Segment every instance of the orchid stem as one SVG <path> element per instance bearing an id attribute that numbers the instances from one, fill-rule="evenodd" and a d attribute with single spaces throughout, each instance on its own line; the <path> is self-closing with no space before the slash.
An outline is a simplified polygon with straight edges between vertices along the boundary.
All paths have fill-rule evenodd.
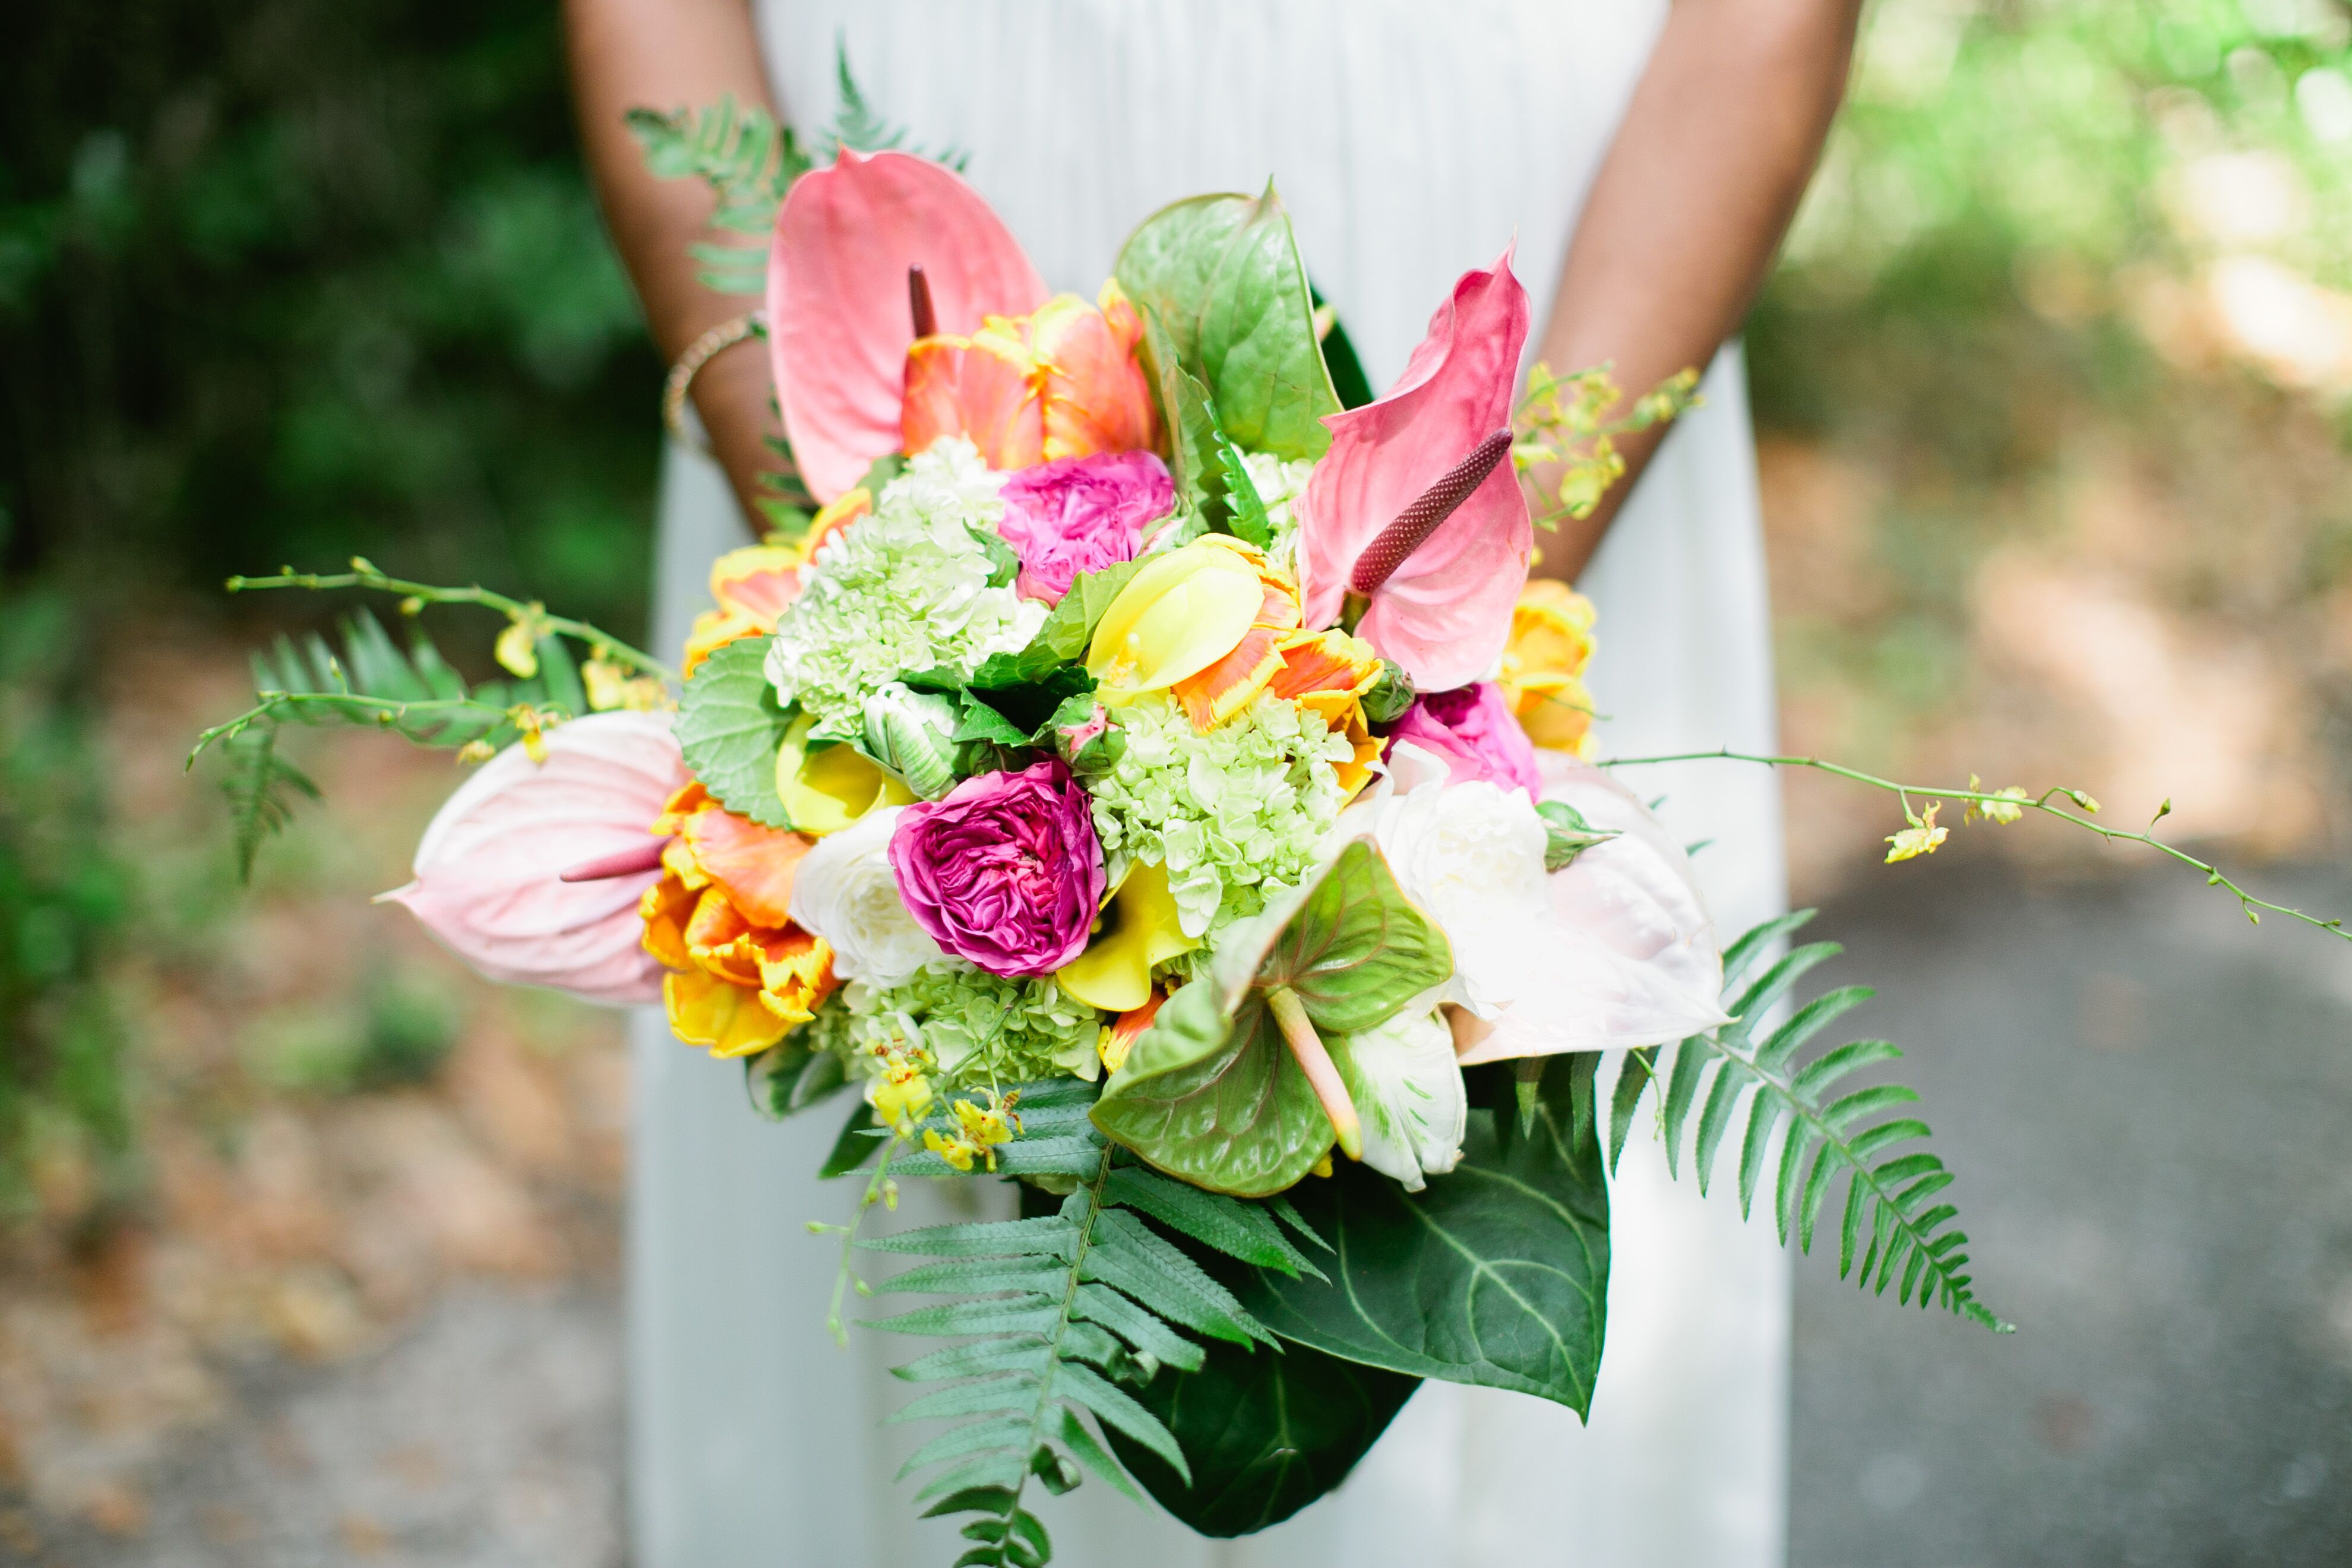
<path id="1" fill-rule="evenodd" d="M 1334 1127 L 1340 1149 L 1352 1160 L 1361 1159 L 1360 1121 L 1344 1081 L 1297 994 L 1289 986 L 1276 985 L 1267 994 L 1267 1002 L 1285 1039 Z"/>
<path id="2" fill-rule="evenodd" d="M 902 1138 L 895 1136 L 886 1143 L 849 1226 L 842 1227 L 841 1252 L 826 1321 L 827 1330 L 838 1346 L 846 1349 L 848 1341 L 842 1311 L 846 1289 L 854 1279 L 853 1264 L 856 1241 L 865 1216 L 878 1203 L 883 1202 L 889 1188 L 888 1169 Z"/>
<path id="3" fill-rule="evenodd" d="M 1737 752 L 1728 749 L 1606 760 L 1598 765 L 1610 768 L 1708 760 L 1729 760 L 1776 767 L 1811 769 L 1895 795 L 1908 813 L 1907 796 L 1958 801 L 1974 805 L 2012 806 L 2054 817 L 2110 841 L 2141 844 L 2202 874 L 2208 885 L 2222 888 L 2238 900 L 2250 922 L 2259 924 L 2262 910 L 2284 916 L 2352 942 L 2342 917 L 2324 918 L 2252 896 L 2212 863 L 2197 858 L 2144 830 L 2112 828 L 2050 803 L 2060 796 L 2090 812 L 2097 808 L 2086 795 L 2066 786 L 2053 786 L 2034 797 L 2021 797 L 1983 790 L 1937 788 L 1904 784 L 1812 757 L 1769 755 Z"/>

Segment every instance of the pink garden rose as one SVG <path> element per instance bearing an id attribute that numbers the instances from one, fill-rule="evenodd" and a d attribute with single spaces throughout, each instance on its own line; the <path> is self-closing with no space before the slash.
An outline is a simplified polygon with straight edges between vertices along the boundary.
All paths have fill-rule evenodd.
<path id="1" fill-rule="evenodd" d="M 1445 759 L 1453 781 L 1489 780 L 1507 789 L 1524 788 L 1532 799 L 1541 797 L 1542 781 L 1532 743 L 1513 713 L 1498 684 L 1482 683 L 1420 696 L 1398 721 L 1388 737 L 1390 745 L 1410 741 Z"/>
<path id="2" fill-rule="evenodd" d="M 1133 450 L 1064 458 L 1024 469 L 1008 478 L 1001 491 L 1005 511 L 996 531 L 1013 548 L 1023 563 L 1016 587 L 1024 597 L 1057 604 L 1077 575 L 1134 559 L 1140 548 L 1146 526 L 1174 509 L 1173 483 L 1163 462 L 1150 451 Z"/>
<path id="3" fill-rule="evenodd" d="M 1084 792 L 1059 759 L 1047 759 L 1020 772 L 986 773 L 966 780 L 940 801 L 908 805 L 890 838 L 888 855 L 901 897 L 917 922 L 943 948 L 992 973 L 1009 978 L 1045 975 L 1073 961 L 1085 949 L 1106 889 L 1106 868 Z"/>

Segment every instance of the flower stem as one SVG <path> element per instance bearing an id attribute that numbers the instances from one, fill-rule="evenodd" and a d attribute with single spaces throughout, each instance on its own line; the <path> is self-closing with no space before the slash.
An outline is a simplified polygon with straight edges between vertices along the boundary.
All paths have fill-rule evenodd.
<path id="1" fill-rule="evenodd" d="M 1351 1159 L 1361 1159 L 1360 1121 L 1345 1083 L 1297 994 L 1290 987 L 1279 984 L 1267 993 L 1267 1002 L 1285 1039 L 1317 1095 L 1335 1130 L 1340 1148 Z"/>
<path id="2" fill-rule="evenodd" d="M 672 683 L 679 681 L 678 674 L 667 666 L 588 623 L 546 614 L 543 610 L 477 585 L 447 588 L 388 576 L 362 558 L 354 557 L 350 573 L 331 574 L 283 573 L 263 577 L 231 576 L 226 583 L 228 592 L 291 588 L 322 591 L 348 588 L 365 588 L 398 594 L 428 604 L 475 604 L 515 616 L 530 616 L 547 628 L 604 649 L 616 660 Z"/>
<path id="3" fill-rule="evenodd" d="M 829 1332 L 839 1346 L 845 1349 L 848 1342 L 842 1312 L 845 1290 L 854 1277 L 852 1268 L 856 1239 L 865 1216 L 876 1204 L 882 1201 L 888 1187 L 888 1170 L 894 1155 L 903 1138 L 895 1137 L 887 1142 L 849 1226 L 840 1227 L 842 1238 L 839 1264 L 830 1300 L 826 1324 Z"/>
<path id="4" fill-rule="evenodd" d="M 2108 841 L 2141 844 L 2204 875 L 2207 885 L 2222 888 L 2238 900 L 2250 922 L 2260 924 L 2260 910 L 2284 915 L 2352 942 L 2342 917 L 2324 918 L 2254 897 L 2211 863 L 2199 858 L 2146 831 L 2108 827 L 2051 803 L 2055 796 L 2095 811 L 2087 795 L 2066 786 L 2053 786 L 2031 798 L 2004 795 L 1993 791 L 1927 787 L 1904 784 L 1813 757 L 1766 755 L 1727 749 L 1607 760 L 1598 765 L 1611 768 L 1706 760 L 1729 760 L 1776 767 L 1807 768 L 1893 794 L 1901 799 L 1913 795 L 2032 810 L 2070 824 Z"/>

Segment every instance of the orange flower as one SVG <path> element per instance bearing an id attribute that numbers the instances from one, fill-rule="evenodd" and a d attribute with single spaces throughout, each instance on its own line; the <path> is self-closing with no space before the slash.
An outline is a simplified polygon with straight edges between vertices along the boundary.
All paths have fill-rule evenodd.
<path id="1" fill-rule="evenodd" d="M 1581 678 L 1593 652 L 1594 608 L 1588 599 L 1558 581 L 1537 579 L 1528 582 L 1515 608 L 1499 678 L 1503 696 L 1535 745 L 1589 755 L 1591 750 L 1592 701 Z"/>
<path id="2" fill-rule="evenodd" d="M 683 1041 L 708 1047 L 715 1057 L 740 1057 L 766 1049 L 809 1018 L 835 984 L 830 947 L 822 939 L 791 923 L 788 910 L 793 877 L 814 842 L 803 835 L 763 827 L 717 806 L 698 782 L 674 794 L 652 830 L 675 835 L 662 855 L 663 877 L 643 895 L 644 945 L 671 973 L 665 977 L 664 998 L 673 1028 Z"/>
<path id="3" fill-rule="evenodd" d="M 908 454 L 918 454 L 946 435 L 971 438 L 989 468 L 1008 471 L 1062 458 L 1152 447 L 1158 441 L 1157 414 L 1148 380 L 1135 355 L 1142 331 L 1139 316 L 1115 281 L 1105 283 L 1097 306 L 1067 294 L 1054 296 L 1027 317 L 988 316 L 971 336 L 940 333 L 919 340 L 908 350 L 902 441 Z"/>
<path id="4" fill-rule="evenodd" d="M 872 510 L 872 493 L 862 485 L 849 490 L 817 511 L 805 536 L 796 544 L 765 544 L 740 548 L 720 556 L 713 565 L 709 585 L 717 608 L 698 616 L 686 643 L 683 673 L 688 677 L 717 648 L 743 637 L 772 633 L 782 614 L 801 594 L 803 567 L 830 538 Z"/>

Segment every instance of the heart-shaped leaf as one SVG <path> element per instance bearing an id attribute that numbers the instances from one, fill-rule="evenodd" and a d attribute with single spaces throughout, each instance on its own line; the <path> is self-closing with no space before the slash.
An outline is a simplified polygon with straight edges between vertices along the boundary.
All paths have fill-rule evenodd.
<path id="1" fill-rule="evenodd" d="M 1605 1319 L 1609 1210 L 1591 1100 L 1595 1055 L 1552 1058 L 1539 1084 L 1532 1133 L 1518 1135 L 1509 1065 L 1477 1069 L 1463 1162 L 1416 1194 L 1364 1166 L 1345 1163 L 1331 1180 L 1303 1184 L 1290 1196 L 1303 1216 L 1336 1250 L 1322 1261 L 1328 1282 L 1254 1268 L 1235 1285 L 1243 1303 L 1278 1335 L 1331 1354 L 1405 1373 L 1526 1392 L 1587 1412 L 1601 1358 Z"/>
<path id="2" fill-rule="evenodd" d="M 1374 843 L 1364 837 L 1350 842 L 1297 889 L 1225 935 L 1209 973 L 1171 996 L 1109 1081 L 1092 1115 L 1105 1134 L 1160 1169 L 1212 1190 L 1255 1197 L 1278 1192 L 1298 1182 L 1332 1147 L 1335 1130 L 1286 1041 L 1266 998 L 1278 988 L 1295 993 L 1316 1028 L 1339 1036 L 1373 1027 L 1451 975 L 1454 962 L 1444 934 L 1404 897 Z"/>
<path id="3" fill-rule="evenodd" d="M 1209 1346 L 1204 1366 L 1192 1373 L 1164 1367 L 1137 1397 L 1174 1436 L 1192 1470 L 1189 1487 L 1164 1460 L 1111 1426 L 1105 1429 L 1121 1463 L 1175 1517 L 1202 1535 L 1229 1538 L 1253 1532 L 1279 1522 L 1337 1487 L 1391 1421 L 1421 1380 L 1293 1345 L 1277 1354 L 1218 1342 Z"/>
<path id="4" fill-rule="evenodd" d="M 769 637 L 739 638 L 712 651 L 685 684 L 675 730 L 688 765 L 714 797 L 728 809 L 771 828 L 793 826 L 777 790 L 776 758 L 791 721 L 764 673 Z"/>
<path id="5" fill-rule="evenodd" d="M 1312 297 L 1285 210 L 1271 184 L 1260 197 L 1213 194 L 1179 202 L 1149 217 L 1126 241 L 1114 269 L 1119 285 L 1146 314 L 1159 316 L 1182 369 L 1199 378 L 1225 432 L 1238 447 L 1290 459 L 1319 458 L 1330 442 L 1321 419 L 1340 410 L 1314 328 Z"/>

